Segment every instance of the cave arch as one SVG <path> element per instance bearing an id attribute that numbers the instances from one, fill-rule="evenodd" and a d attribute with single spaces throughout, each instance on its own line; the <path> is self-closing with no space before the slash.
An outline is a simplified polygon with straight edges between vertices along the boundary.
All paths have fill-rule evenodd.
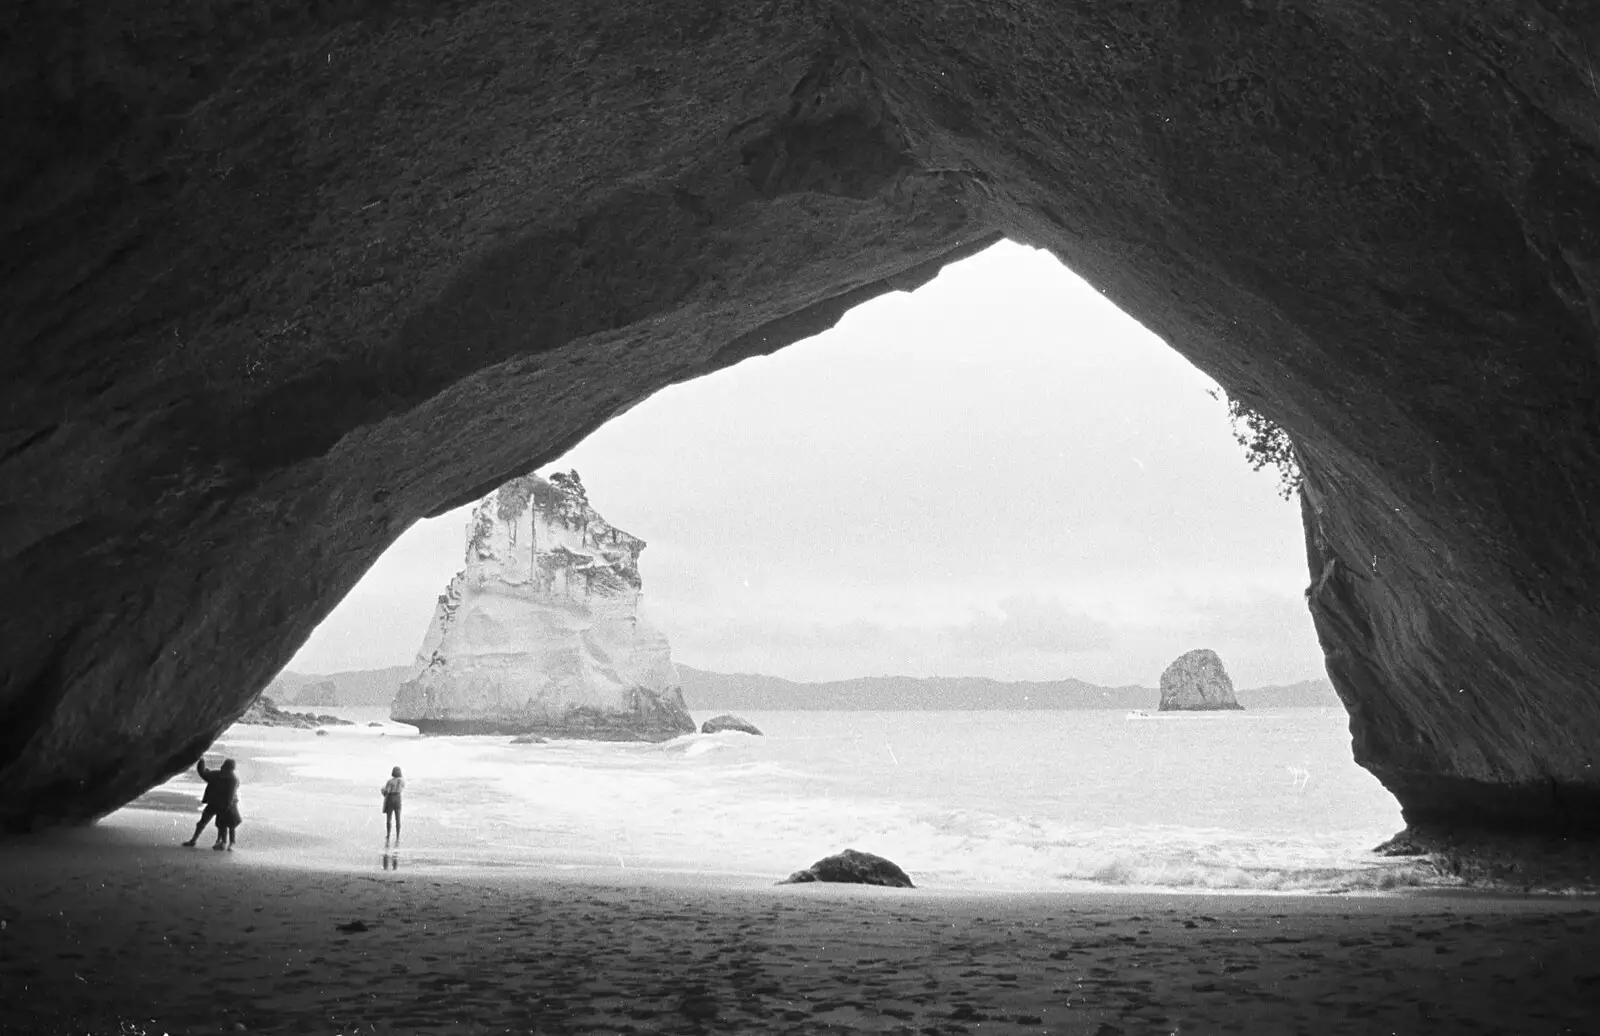
<path id="1" fill-rule="evenodd" d="M 1003 235 L 1049 249 L 1229 389 L 1291 430 L 1305 458 L 1309 603 L 1363 763 L 1397 795 L 1415 829 L 1600 832 L 1600 531 L 1593 487 L 1600 483 L 1600 114 L 1582 56 L 1600 42 L 1600 15 L 1526 4 L 1286 6 L 1256 3 L 930 5 L 777 0 L 761 5 L 591 3 L 556 12 L 462 3 L 193 6 L 177 17 L 153 0 L 123 0 L 88 11 L 29 8 L 5 44 L 7 136 L 0 371 L 0 644 L 0 823 L 15 828 L 98 816 L 189 763 L 242 708 L 399 531 L 559 452 L 654 389 L 812 334 L 864 298 L 918 282 Z"/>

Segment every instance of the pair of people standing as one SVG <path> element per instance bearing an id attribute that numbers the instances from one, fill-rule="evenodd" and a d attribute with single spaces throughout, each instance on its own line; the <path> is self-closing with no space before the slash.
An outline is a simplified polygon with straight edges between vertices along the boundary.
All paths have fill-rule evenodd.
<path id="1" fill-rule="evenodd" d="M 235 772 L 234 759 L 225 759 L 218 770 L 210 770 L 203 756 L 197 763 L 197 773 L 206 784 L 202 799 L 202 815 L 191 838 L 182 845 L 193 848 L 206 827 L 214 818 L 217 826 L 217 839 L 212 848 L 218 851 L 233 849 L 237 827 L 242 821 L 238 805 L 239 779 Z"/>

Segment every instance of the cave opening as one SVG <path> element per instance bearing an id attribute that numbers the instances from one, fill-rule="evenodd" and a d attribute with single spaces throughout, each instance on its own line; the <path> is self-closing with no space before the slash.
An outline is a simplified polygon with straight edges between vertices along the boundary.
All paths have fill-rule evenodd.
<path id="1" fill-rule="evenodd" d="M 1178 643 L 1212 638 L 1262 685 L 1320 676 L 1322 658 L 1302 601 L 1306 572 L 1299 513 L 1268 471 L 1254 473 L 1233 437 L 1214 382 L 1044 251 L 1006 241 L 950 267 L 924 287 L 863 302 L 829 332 L 662 391 L 611 420 L 539 472 L 577 470 L 606 519 L 647 539 L 645 590 L 653 610 L 685 613 L 667 624 L 688 645 L 695 631 L 743 623 L 751 641 L 820 630 L 818 654 L 836 653 L 844 626 L 864 623 L 888 642 L 897 626 L 951 627 L 979 616 L 1001 619 L 1006 599 L 1059 612 L 1061 651 L 1044 657 L 930 655 L 927 637 L 878 659 L 809 657 L 778 674 L 809 680 L 880 674 L 897 665 L 915 676 L 967 675 L 986 663 L 1003 679 L 1038 679 L 1076 664 L 1101 683 L 1126 682 L 1165 663 Z M 437 591 L 460 566 L 461 530 L 472 503 L 408 529 L 286 666 L 311 673 L 408 664 L 427 618 Z M 1125 627 L 1112 651 L 1101 616 L 1157 616 L 1137 640 Z M 1247 614 L 1253 627 L 1237 636 L 1213 619 Z M 714 656 L 723 667 L 748 667 L 756 658 L 733 652 Z M 750 579 L 771 585 L 771 601 L 758 598 Z M 689 655 L 709 660 L 719 646 L 707 643 Z"/>
<path id="2" fill-rule="evenodd" d="M 923 287 L 864 302 L 822 335 L 655 394 L 539 470 L 558 481 L 574 470 L 604 521 L 644 539 L 642 612 L 667 635 L 693 721 L 738 711 L 791 743 L 849 741 L 848 762 L 905 797 L 996 820 L 995 785 L 1064 791 L 1022 800 L 1023 812 L 1060 812 L 1052 851 L 1001 835 L 999 856 L 957 852 L 937 865 L 985 882 L 1009 851 L 1090 884 L 1172 884 L 1182 887 L 1302 887 L 1295 882 L 1397 881 L 1357 856 L 1402 825 L 1394 799 L 1351 759 L 1343 709 L 1322 676 L 1322 655 L 1301 595 L 1307 578 L 1298 508 L 1283 499 L 1274 473 L 1250 471 L 1213 382 L 1046 252 L 1005 241 L 947 268 Z M 269 691 L 290 707 L 346 704 L 310 688 L 396 683 L 415 677 L 439 592 L 459 569 L 473 504 L 413 526 L 320 626 Z M 720 843 L 703 822 L 674 832 L 641 819 L 682 813 L 650 798 L 686 775 L 607 757 L 587 760 L 613 787 L 601 808 L 589 783 L 558 767 L 541 772 L 573 796 L 541 795 L 530 816 L 569 815 L 564 831 L 610 815 L 567 848 L 641 863 Z M 1231 726 L 1205 717 L 1145 724 L 1166 666 L 1195 647 L 1218 651 L 1246 708 Z M 1108 753 L 1070 774 L 1049 760 L 1083 734 L 1085 716 Z M 896 857 L 910 836 L 892 823 L 856 836 Z M 1029 717 L 1016 752 L 994 751 L 1008 711 Z M 1269 851 L 1252 825 L 1264 801 L 1277 811 Z M 1182 828 L 1180 814 L 1199 826 L 1157 838 L 1148 827 Z M 749 816 L 744 831 L 783 824 Z"/>

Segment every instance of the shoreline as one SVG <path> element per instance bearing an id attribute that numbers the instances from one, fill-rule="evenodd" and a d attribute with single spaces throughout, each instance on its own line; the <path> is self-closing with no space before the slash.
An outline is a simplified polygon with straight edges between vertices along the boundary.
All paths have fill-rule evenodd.
<path id="1" fill-rule="evenodd" d="M 628 1032 L 1170 1033 L 1585 1032 L 1600 994 L 1600 910 L 1591 900 L 1494 895 L 1212 895 L 1197 893 L 1018 893 L 759 882 L 601 868 L 416 870 L 381 870 L 377 858 L 351 870 L 295 868 L 300 837 L 255 823 L 232 854 L 167 842 L 171 816 L 156 815 L 0 842 L 0 1003 L 7 1005 L 0 1034 L 82 1034 Z"/>
<path id="2" fill-rule="evenodd" d="M 566 742 L 514 747 L 500 738 L 427 738 L 391 723 L 334 730 L 320 738 L 303 731 L 233 727 L 220 738 L 213 752 L 238 755 L 247 777 L 244 833 L 261 819 L 356 846 L 381 845 L 382 827 L 367 784 L 401 764 L 418 795 L 406 808 L 413 860 L 431 865 L 517 862 L 724 871 L 779 879 L 845 846 L 877 853 L 908 867 L 920 885 L 1060 891 L 1161 888 L 1311 892 L 1433 883 L 1431 869 L 1365 852 L 1395 830 L 1381 815 L 1393 802 L 1376 801 L 1378 824 L 1326 804 L 1341 795 L 1358 799 L 1368 790 L 1335 777 L 1326 789 L 1300 799 L 1287 785 L 1270 807 L 1285 811 L 1267 826 L 1264 842 L 1236 829 L 1226 808 L 1181 817 L 1148 810 L 1142 823 L 1125 824 L 1117 811 L 1079 804 L 1120 800 L 1083 787 L 1070 796 L 1030 787 L 1018 802 L 991 773 L 974 789 L 950 796 L 934 777 L 947 731 L 937 725 L 893 732 L 811 719 L 791 728 L 773 719 L 774 736 L 698 735 L 652 746 Z M 199 784 L 182 775 L 135 803 L 192 812 Z M 892 794 L 859 793 L 838 775 L 859 772 L 863 789 L 885 781 Z M 363 853 L 327 846 L 338 867 L 357 866 Z M 1152 768 L 1174 751 L 1163 734 L 1152 744 Z M 1249 779 L 1247 792 L 1270 787 L 1278 769 Z M 976 732 L 975 746 L 995 741 L 993 725 Z"/>
<path id="3" fill-rule="evenodd" d="M 611 887 L 694 888 L 725 892 L 779 888 L 782 875 L 747 871 L 527 859 L 481 862 L 481 854 L 426 846 L 413 852 L 407 845 L 343 849 L 325 854 L 299 853 L 295 850 L 339 845 L 335 841 L 266 823 L 251 823 L 239 850 L 229 854 L 242 867 L 339 875 L 362 874 L 370 867 L 370 858 L 396 857 L 410 875 L 439 880 L 517 880 Z M 1600 911 L 1600 892 L 1589 890 L 1521 890 L 1500 886 L 1440 884 L 1333 890 L 1301 890 L 1121 885 L 1064 880 L 1057 885 L 972 885 L 918 884 L 912 890 L 873 889 L 874 893 L 913 892 L 924 898 L 975 905 L 996 899 L 1052 899 L 1065 896 L 1087 899 L 1257 900 L 1260 907 L 1283 900 L 1345 903 L 1365 900 L 1536 903 L 1552 902 L 1591 903 Z M 171 822 L 171 810 L 129 806 L 85 830 L 115 832 L 114 837 L 157 852 L 167 843 L 164 838 L 189 832 L 189 827 Z M 815 883 L 819 895 L 865 887 L 845 884 Z M 208 849 L 204 840 L 191 853 Z M 195 813 L 184 811 L 185 822 Z"/>
<path id="4" fill-rule="evenodd" d="M 635 856 L 633 860 L 597 852 L 561 854 L 515 846 L 504 849 L 440 845 L 435 832 L 425 830 L 424 840 L 391 849 L 385 846 L 365 845 L 247 818 L 240 830 L 240 858 L 252 866 L 271 866 L 330 873 L 361 872 L 382 855 L 403 853 L 411 871 L 433 875 L 525 875 L 533 879 L 564 876 L 575 881 L 676 884 L 703 881 L 750 888 L 769 886 L 815 860 L 797 858 L 787 870 L 718 869 L 662 862 Z M 1318 889 L 1187 886 L 1101 882 L 1075 878 L 991 883 L 953 883 L 944 879 L 920 879 L 913 869 L 916 890 L 930 896 L 980 899 L 993 896 L 1118 895 L 1284 898 L 1386 898 L 1448 893 L 1477 897 L 1525 898 L 1531 894 L 1507 888 L 1425 884 Z M 94 830 L 144 832 L 155 844 L 187 838 L 197 814 L 189 794 L 158 790 L 100 821 Z"/>

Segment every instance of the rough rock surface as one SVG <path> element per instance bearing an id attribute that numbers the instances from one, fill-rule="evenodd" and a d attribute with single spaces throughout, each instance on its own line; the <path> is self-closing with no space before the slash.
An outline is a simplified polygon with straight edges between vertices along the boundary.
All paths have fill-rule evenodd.
<path id="1" fill-rule="evenodd" d="M 732 714 L 723 714 L 707 720 L 701 725 L 700 732 L 707 734 L 729 731 L 739 732 L 759 736 L 763 736 L 761 731 L 753 724 L 742 717 Z"/>
<path id="2" fill-rule="evenodd" d="M 423 733 L 520 734 L 604 740 L 663 740 L 693 732 L 666 639 L 639 616 L 641 582 L 637 560 L 646 543 L 610 525 L 592 508 L 575 473 L 544 479 L 530 475 L 510 481 L 475 506 L 468 527 L 464 565 L 440 599 L 417 659 L 415 676 L 400 687 L 391 709 L 391 719 L 417 726 Z"/>
<path id="3" fill-rule="evenodd" d="M 1600 404 L 1600 112 L 1594 84 L 1600 8 L 1567 0 L 944 3 L 904 1 L 519 5 L 411 0 L 398 4 L 112 0 L 18 6 L 0 37 L 6 147 L 0 151 L 0 825 L 19 827 L 94 817 L 192 764 L 401 530 L 558 455 L 606 418 L 662 387 L 813 334 L 864 298 L 919 282 L 1002 234 L 1049 249 L 1226 387 L 1293 433 L 1308 476 L 1309 601 L 1357 753 L 1421 825 L 1600 833 Z"/>
<path id="4" fill-rule="evenodd" d="M 332 725 L 353 725 L 352 721 L 329 715 L 320 715 L 287 711 L 281 709 L 265 695 L 252 703 L 235 722 L 241 724 L 310 729 Z"/>
<path id="5" fill-rule="evenodd" d="M 1235 696 L 1234 688 L 1219 656 L 1210 649 L 1197 649 L 1188 652 L 1173 661 L 1161 674 L 1159 711 L 1210 711 L 1242 709 Z"/>
<path id="6" fill-rule="evenodd" d="M 776 884 L 790 884 L 816 882 L 850 883 L 909 888 L 915 887 L 907 874 L 894 863 L 882 857 L 849 849 L 838 854 L 821 859 L 806 869 L 796 872 Z"/>

